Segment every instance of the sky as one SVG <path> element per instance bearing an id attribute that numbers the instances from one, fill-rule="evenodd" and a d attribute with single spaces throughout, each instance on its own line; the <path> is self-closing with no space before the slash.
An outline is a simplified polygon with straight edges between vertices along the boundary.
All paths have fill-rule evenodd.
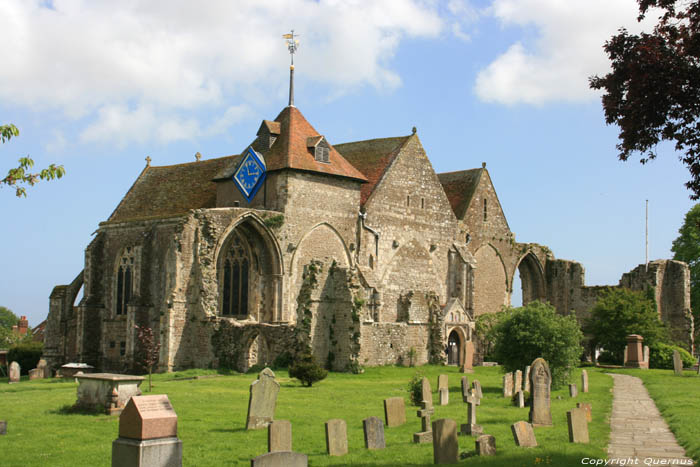
<path id="1" fill-rule="evenodd" d="M 410 134 L 413 125 L 437 173 L 473 168 L 485 161 L 515 240 L 547 245 L 557 258 L 580 261 L 586 269 L 586 285 L 617 284 L 622 274 L 645 262 L 645 200 L 649 200 L 649 259 L 672 258 L 670 247 L 692 203 L 684 184 L 690 176 L 671 146 L 660 145 L 657 159 L 647 164 L 616 159 L 617 127 L 605 125 L 599 94 L 588 87 L 588 77 L 609 70 L 602 44 L 622 26 L 633 32 L 653 27 L 653 16 L 639 25 L 635 0 L 324 0 L 160 1 L 0 0 L 0 42 L 3 46 L 0 73 L 0 124 L 15 123 L 21 135 L 0 146 L 0 174 L 16 166 L 18 157 L 31 156 L 37 170 L 56 162 L 67 170 L 64 178 L 30 187 L 26 198 L 17 198 L 12 188 L 0 186 L 0 303 L 37 326 L 48 315 L 49 297 L 54 285 L 69 284 L 84 267 L 84 251 L 100 224 L 111 214 L 150 158 L 155 166 L 194 161 L 198 151 L 205 159 L 240 153 L 253 139 L 262 119 L 274 119 L 287 104 L 289 57 L 282 35 L 294 29 L 301 44 L 295 56 L 295 103 L 311 124 L 332 144 Z"/>

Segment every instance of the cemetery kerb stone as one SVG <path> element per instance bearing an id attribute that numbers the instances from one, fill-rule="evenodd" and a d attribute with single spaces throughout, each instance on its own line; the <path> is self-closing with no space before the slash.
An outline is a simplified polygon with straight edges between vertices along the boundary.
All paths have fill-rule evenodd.
<path id="1" fill-rule="evenodd" d="M 677 350 L 673 350 L 673 359 L 674 371 L 675 375 L 682 375 L 683 373 L 683 365 L 682 360 L 680 356 L 680 354 Z"/>
<path id="2" fill-rule="evenodd" d="M 386 424 L 389 427 L 394 427 L 402 425 L 406 422 L 404 397 L 392 397 L 384 400 L 384 408 Z"/>
<path id="3" fill-rule="evenodd" d="M 531 387 L 531 400 L 529 417 L 530 423 L 534 426 L 552 426 L 551 407 L 551 374 L 547 362 L 541 358 L 536 358 L 531 365 L 530 379 Z"/>
<path id="4" fill-rule="evenodd" d="M 287 451 L 292 451 L 292 426 L 290 420 L 273 420 L 268 426 L 268 452 Z"/>
<path id="5" fill-rule="evenodd" d="M 573 398 L 578 396 L 578 390 L 576 384 L 569 384 L 569 389 L 570 397 L 572 397 Z"/>
<path id="6" fill-rule="evenodd" d="M 461 434 L 466 435 L 470 435 L 475 436 L 479 435 L 483 433 L 483 428 L 476 423 L 476 405 L 477 399 L 474 395 L 467 396 L 467 414 L 468 422 L 461 425 Z"/>
<path id="7" fill-rule="evenodd" d="M 305 454 L 288 451 L 278 451 L 276 452 L 271 452 L 258 456 L 251 460 L 251 467 L 308 467 L 308 456 Z"/>
<path id="8" fill-rule="evenodd" d="M 516 370 L 514 374 L 514 378 L 513 393 L 514 394 L 521 390 L 522 390 L 522 371 L 520 370 Z"/>
<path id="9" fill-rule="evenodd" d="M 426 401 L 431 408 L 433 407 L 433 403 L 432 392 L 430 384 L 428 379 L 424 377 L 421 383 L 421 393 L 422 401 Z"/>
<path id="10" fill-rule="evenodd" d="M 93 410 L 105 410 L 106 414 L 118 415 L 132 396 L 140 396 L 141 394 L 139 387 L 145 378 L 141 376 L 104 373 L 92 373 L 94 374 L 74 375 L 78 382 L 76 406 Z"/>
<path id="11" fill-rule="evenodd" d="M 449 392 L 448 388 L 440 388 L 439 391 L 439 401 L 441 406 L 445 406 L 449 404 Z"/>
<path id="12" fill-rule="evenodd" d="M 457 424 L 455 420 L 451 419 L 440 419 L 432 422 L 434 463 L 437 464 L 448 464 L 457 463 L 459 454 L 457 434 Z"/>
<path id="13" fill-rule="evenodd" d="M 470 340 L 465 342 L 464 349 L 463 361 L 461 369 L 461 373 L 473 373 L 473 367 L 474 347 L 473 342 Z"/>
<path id="14" fill-rule="evenodd" d="M 365 445 L 367 449 L 385 449 L 384 423 L 377 417 L 369 417 L 363 420 L 363 425 Z"/>
<path id="15" fill-rule="evenodd" d="M 466 402 L 466 397 L 470 396 L 470 391 L 469 384 L 467 376 L 462 376 L 461 381 L 462 400 Z"/>
<path id="16" fill-rule="evenodd" d="M 569 441 L 573 443 L 589 443 L 587 412 L 585 408 L 575 408 L 567 412 L 567 420 L 569 436 Z"/>
<path id="17" fill-rule="evenodd" d="M 511 425 L 511 428 L 516 445 L 522 447 L 536 447 L 537 443 L 532 425 L 530 423 L 523 421 L 519 421 Z"/>
<path id="18" fill-rule="evenodd" d="M 327 451 L 328 455 L 335 456 L 342 456 L 348 453 L 347 428 L 345 420 L 339 419 L 330 419 L 325 424 L 325 428 Z"/>
<path id="19" fill-rule="evenodd" d="M 251 383 L 246 426 L 246 430 L 261 429 L 267 427 L 274 418 L 277 397 L 280 387 L 279 383 L 276 382 L 274 373 L 270 368 L 265 368 L 260 373 L 257 380 Z"/>
<path id="20" fill-rule="evenodd" d="M 582 393 L 587 393 L 588 391 L 588 375 L 586 370 L 582 370 L 581 377 L 582 381 L 581 382 L 581 389 Z"/>
<path id="21" fill-rule="evenodd" d="M 429 405 L 427 401 L 422 401 L 421 405 L 421 409 L 417 411 L 417 416 L 421 418 L 421 432 L 414 433 L 413 438 L 413 443 L 427 443 L 432 441 L 432 427 L 431 423 L 430 418 L 434 411 L 433 407 Z"/>
<path id="22" fill-rule="evenodd" d="M 503 398 L 512 397 L 513 385 L 513 374 L 511 373 L 506 373 L 503 377 Z"/>
<path id="23" fill-rule="evenodd" d="M 132 396 L 121 413 L 119 421 L 119 437 L 112 444 L 112 466 L 161 467 L 182 467 L 182 441 L 177 438 L 177 416 L 166 395 L 151 395 L 149 396 Z"/>
<path id="24" fill-rule="evenodd" d="M 584 409 L 586 412 L 586 417 L 588 422 L 592 422 L 592 405 L 589 403 L 580 403 L 580 402 L 576 404 L 577 408 Z"/>
<path id="25" fill-rule="evenodd" d="M 486 456 L 495 455 L 496 451 L 496 446 L 495 437 L 491 435 L 486 434 L 478 437 L 475 442 L 475 447 L 477 455 L 482 456 Z"/>
<path id="26" fill-rule="evenodd" d="M 530 392 L 530 372 L 531 366 L 529 365 L 525 367 L 524 384 L 524 391 L 526 392 Z"/>
<path id="27" fill-rule="evenodd" d="M 20 382 L 21 367 L 20 366 L 16 361 L 12 361 L 9 367 L 9 383 L 16 383 Z"/>

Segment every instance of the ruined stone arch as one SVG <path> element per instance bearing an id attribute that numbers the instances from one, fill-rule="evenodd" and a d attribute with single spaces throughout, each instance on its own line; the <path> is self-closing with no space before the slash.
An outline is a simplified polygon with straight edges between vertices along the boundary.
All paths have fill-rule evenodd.
<path id="1" fill-rule="evenodd" d="M 542 301 L 546 300 L 546 294 L 544 274 L 544 269 L 539 260 L 530 249 L 519 260 L 513 271 L 513 275 L 510 282 L 510 293 L 512 293 L 512 286 L 517 269 L 518 273 L 519 271 L 522 289 L 522 304 L 525 305 L 533 301 L 538 300 Z"/>
<path id="2" fill-rule="evenodd" d="M 446 340 L 445 344 L 448 349 L 447 362 L 451 365 L 462 365 L 464 356 L 464 347 L 468 338 L 468 336 L 464 326 L 455 326 L 447 328 L 446 336 Z M 451 343 L 454 337 L 457 341 L 457 348 L 455 353 L 453 354 L 451 350 Z"/>
<path id="3" fill-rule="evenodd" d="M 242 360 L 239 364 L 239 368 L 244 372 L 256 365 L 270 365 L 272 362 L 268 342 L 264 335 L 260 332 L 256 331 L 249 336 L 244 348 L 245 350 L 242 354 Z"/>
<path id="4" fill-rule="evenodd" d="M 474 296 L 474 317 L 487 313 L 501 312 L 502 306 L 506 304 L 509 288 L 507 271 L 501 255 L 494 246 L 489 243 L 479 247 L 474 256 L 476 260 L 477 266 L 475 270 L 474 287 L 475 291 Z"/>
<path id="5" fill-rule="evenodd" d="M 290 263 L 290 274 L 295 274 L 299 257 L 304 254 L 303 249 L 305 243 L 312 235 L 316 236 L 329 235 L 327 239 L 330 242 L 324 242 L 326 246 L 334 240 L 342 247 L 343 254 L 339 258 L 335 258 L 338 263 L 343 266 L 352 266 L 352 256 L 343 239 L 339 232 L 329 222 L 321 222 L 310 228 L 302 237 L 298 243 L 297 247 L 294 251 Z M 319 248 L 319 255 L 323 255 L 324 250 L 331 250 L 332 254 L 337 252 L 332 252 L 333 248 L 330 248 Z"/>

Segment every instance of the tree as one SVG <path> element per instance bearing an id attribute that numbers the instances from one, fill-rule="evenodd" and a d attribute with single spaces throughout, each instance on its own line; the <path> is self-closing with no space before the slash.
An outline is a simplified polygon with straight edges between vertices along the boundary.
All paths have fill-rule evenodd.
<path id="1" fill-rule="evenodd" d="M 149 392 L 152 392 L 152 372 L 154 365 L 156 365 L 159 359 L 160 344 L 155 337 L 152 328 L 144 326 L 135 325 L 135 329 L 137 330 L 137 340 L 138 344 L 137 349 L 137 362 L 142 368 L 148 372 L 149 378 Z"/>
<path id="2" fill-rule="evenodd" d="M 556 388 L 568 381 L 570 373 L 579 361 L 584 350 L 581 344 L 583 335 L 574 316 L 564 316 L 557 314 L 555 308 L 549 304 L 535 301 L 522 307 L 513 309 L 508 316 L 496 326 L 495 335 L 494 355 L 507 372 L 523 369 L 539 356 L 548 362 L 552 375 L 552 386 Z"/>
<path id="3" fill-rule="evenodd" d="M 641 21 L 652 7 L 661 8 L 663 14 L 652 33 L 631 34 L 623 28 L 605 44 L 604 48 L 611 62 L 612 71 L 603 77 L 595 76 L 589 78 L 590 88 L 603 90 L 602 102 L 606 123 L 619 125 L 619 142 L 617 146 L 619 159 L 625 161 L 633 154 L 640 153 L 642 165 L 656 157 L 656 145 L 662 141 L 675 142 L 676 150 L 682 152 L 680 159 L 689 169 L 692 178 L 685 184 L 692 191 L 691 200 L 700 198 L 700 103 L 700 5 L 698 1 L 654 0 L 638 0 Z"/>
<path id="4" fill-rule="evenodd" d="M 683 261 L 689 265 L 690 273 L 691 299 L 691 306 L 696 324 L 696 332 L 700 331 L 700 204 L 696 204 L 687 213 L 683 224 L 679 231 L 679 236 L 673 241 L 671 250 L 674 254 L 673 259 Z"/>
<path id="5" fill-rule="evenodd" d="M 15 187 L 17 197 L 26 196 L 26 188 L 22 184 L 34 185 L 40 180 L 52 180 L 56 178 L 60 178 L 65 174 L 65 170 L 63 166 L 57 166 L 51 163 L 48 168 L 44 169 L 37 173 L 32 173 L 29 171 L 34 165 L 34 161 L 28 157 L 20 157 L 18 167 L 10 169 L 6 177 L 0 180 L 0 185 L 6 185 Z M 14 137 L 19 136 L 19 131 L 16 126 L 12 124 L 0 125 L 0 143 L 4 143 Z"/>
<path id="6" fill-rule="evenodd" d="M 592 342 L 595 347 L 601 347 L 612 354 L 615 363 L 621 364 L 623 360 L 624 349 L 627 343 L 626 336 L 633 334 L 641 335 L 644 339 L 644 344 L 652 347 L 657 343 L 669 343 L 669 336 L 667 327 L 659 318 L 655 302 L 649 295 L 653 294 L 653 289 L 648 289 L 647 293 L 640 291 L 634 291 L 623 288 L 609 288 L 602 292 L 591 312 L 591 316 L 586 322 L 584 330 L 592 336 Z"/>
<path id="7" fill-rule="evenodd" d="M 294 357 L 294 361 L 289 368 L 289 376 L 297 379 L 301 381 L 303 385 L 311 387 L 313 383 L 326 378 L 328 371 L 317 364 L 315 358 L 309 349 L 309 351 L 300 352 Z"/>
<path id="8" fill-rule="evenodd" d="M 0 306 L 0 327 L 6 328 L 11 330 L 13 326 L 18 324 L 19 318 L 9 309 L 3 306 Z"/>

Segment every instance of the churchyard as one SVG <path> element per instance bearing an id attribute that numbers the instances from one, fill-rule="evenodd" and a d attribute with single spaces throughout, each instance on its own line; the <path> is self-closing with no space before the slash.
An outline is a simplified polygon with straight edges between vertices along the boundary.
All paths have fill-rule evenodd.
<path id="1" fill-rule="evenodd" d="M 428 465 L 433 463 L 433 443 L 413 443 L 414 433 L 421 432 L 421 419 L 415 414 L 421 408 L 411 405 L 407 383 L 418 370 L 430 381 L 434 404 L 431 420 L 454 419 L 457 431 L 468 422 L 467 404 L 462 400 L 461 377 L 480 380 L 483 396 L 476 408 L 476 423 L 496 440 L 496 456 L 480 457 L 475 455 L 475 436 L 458 435 L 458 452 L 465 457 L 459 462 L 471 465 L 580 465 L 582 458 L 605 459 L 610 428 L 609 418 L 612 402 L 612 379 L 599 369 L 588 368 L 589 393 L 581 392 L 581 369 L 576 370 L 572 380 L 579 386 L 578 396 L 571 398 L 568 386 L 551 392 L 552 426 L 534 427 L 537 447 L 520 447 L 516 445 L 511 427 L 515 422 L 528 420 L 529 407 L 519 408 L 503 395 L 503 375 L 499 367 L 476 367 L 473 373 L 464 375 L 456 367 L 426 366 L 414 368 L 392 367 L 367 368 L 364 374 L 331 373 L 328 378 L 308 388 L 289 378 L 285 371 L 275 371 L 276 379 L 280 384 L 275 419 L 291 421 L 293 451 L 308 454 L 309 465 Z M 45 379 L 29 381 L 23 377 L 19 384 L 6 384 L 8 379 L 0 380 L 0 419 L 7 420 L 7 434 L 0 437 L 1 465 L 43 465 L 110 465 L 112 444 L 119 432 L 119 417 L 101 414 L 72 412 L 69 408 L 76 400 L 76 383 L 72 380 Z M 268 429 L 246 430 L 249 389 L 257 374 L 220 374 L 212 370 L 193 370 L 185 372 L 155 375 L 153 392 L 143 394 L 167 394 L 177 415 L 177 433 L 183 445 L 183 465 L 250 465 L 250 460 L 268 451 Z M 362 420 L 375 416 L 385 423 L 384 400 L 395 397 L 404 398 L 405 423 L 395 426 L 383 426 L 386 448 L 369 450 L 365 446 Z M 579 403 L 591 403 L 593 419 L 588 424 L 589 444 L 570 443 L 566 414 Z M 348 453 L 340 458 L 326 454 L 325 422 L 333 418 L 346 420 Z M 440 405 L 438 376 L 446 373 L 449 393 L 447 405 Z M 671 377 L 672 370 L 645 370 L 632 373 L 653 378 Z M 694 394 L 696 405 L 700 392 L 695 385 L 679 392 L 681 398 Z M 697 377 L 675 380 L 697 383 Z M 688 415 L 683 425 L 691 424 L 693 415 Z M 697 455 L 697 449 L 689 448 L 689 455 Z"/>

